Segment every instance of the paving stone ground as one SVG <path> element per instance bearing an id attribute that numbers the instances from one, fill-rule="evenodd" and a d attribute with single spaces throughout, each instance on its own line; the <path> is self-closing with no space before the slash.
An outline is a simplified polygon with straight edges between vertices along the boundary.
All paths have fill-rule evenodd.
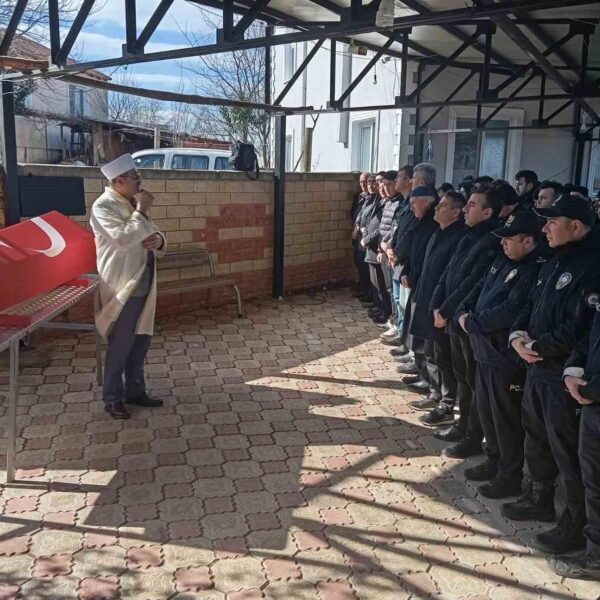
<path id="1" fill-rule="evenodd" d="M 462 475 L 466 463 L 440 457 L 441 446 L 417 420 L 407 403 L 414 397 L 399 382 L 387 350 L 377 342 L 378 332 L 346 290 L 326 292 L 318 298 L 298 296 L 287 302 L 248 302 L 246 318 L 237 320 L 231 307 L 161 318 L 149 357 L 147 388 L 166 402 L 161 410 L 136 409 L 130 422 L 112 421 L 103 411 L 94 371 L 93 340 L 84 334 L 56 339 L 50 367 L 24 369 L 19 410 L 18 483 L 0 488 L 0 599 L 163 600 L 398 600 L 406 598 L 534 599 L 599 598 L 600 584 L 559 578 L 527 543 L 539 528 L 535 523 L 513 524 L 500 516 L 500 502 L 482 499 Z"/>

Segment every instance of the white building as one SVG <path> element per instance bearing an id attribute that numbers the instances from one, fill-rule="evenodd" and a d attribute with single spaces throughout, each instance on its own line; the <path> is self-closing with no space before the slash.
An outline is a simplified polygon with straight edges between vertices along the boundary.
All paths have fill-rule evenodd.
<path id="1" fill-rule="evenodd" d="M 91 135 L 87 132 L 94 121 L 106 122 L 108 118 L 108 94 L 106 90 L 87 88 L 55 79 L 35 80 L 29 94 L 26 88 L 16 87 L 16 126 L 17 158 L 18 162 L 49 163 L 56 163 L 68 158 L 91 152 Z M 47 59 L 50 52 L 48 48 L 34 41 L 21 36 L 14 39 L 10 48 L 11 55 L 35 59 Z M 97 71 L 87 71 L 85 76 L 106 81 L 108 77 Z M 0 29 L 0 39 L 4 33 Z"/>
<path id="2" fill-rule="evenodd" d="M 518 170 L 524 168 L 534 170 L 540 178 L 573 182 L 576 144 L 572 129 L 519 129 L 538 118 L 539 105 L 537 101 L 510 102 L 493 116 L 479 140 L 475 127 L 476 106 L 445 106 L 427 123 L 436 108 L 372 110 L 320 115 L 315 124 L 311 116 L 288 116 L 287 121 L 287 170 L 340 171 L 374 171 L 397 168 L 403 164 L 430 161 L 438 168 L 438 181 L 457 183 L 466 175 L 488 174 L 511 181 Z M 329 99 L 330 42 L 326 41 L 281 103 L 286 106 L 309 106 L 325 108 Z M 351 93 L 350 106 L 391 105 L 400 93 L 401 59 L 383 57 Z M 273 47 L 273 98 L 278 95 L 315 42 Z M 348 45 L 337 42 L 336 98 L 372 58 L 373 51 L 362 57 L 348 53 Z M 420 101 L 446 99 L 470 71 L 448 67 L 422 91 Z M 596 192 L 600 189 L 600 146 L 593 142 L 586 144 L 580 182 Z M 440 32 L 437 45 L 429 39 L 424 42 L 442 55 L 450 53 L 460 42 Z M 479 77 L 475 74 L 454 99 L 475 98 Z M 313 129 L 310 167 L 302 161 L 306 127 Z M 407 94 L 414 90 L 418 78 L 416 62 L 410 60 L 407 78 Z M 519 92 L 520 97 L 540 94 L 540 77 L 536 78 Z M 503 47 L 501 51 L 518 65 L 527 63 L 519 49 Z M 575 104 L 570 104 L 552 123 L 574 122 Z M 600 57 L 600 37 L 597 32 L 590 40 L 589 57 Z M 545 118 L 565 104 L 565 100 L 545 101 L 544 112 Z M 482 58 L 473 48 L 465 52 L 464 61 L 474 62 Z M 564 93 L 550 80 L 546 80 L 545 94 Z M 424 81 L 437 65 L 423 65 L 419 80 Z M 508 95 L 524 82 L 522 77 L 504 89 L 502 95 Z M 490 88 L 497 85 L 508 76 L 491 73 Z M 484 120 L 497 108 L 496 104 L 482 110 Z M 589 102 L 600 111 L 600 99 L 594 98 Z M 574 42 L 568 48 L 576 57 L 578 45 Z M 420 135 L 416 127 L 428 123 Z M 593 137 L 599 138 L 597 127 Z"/>

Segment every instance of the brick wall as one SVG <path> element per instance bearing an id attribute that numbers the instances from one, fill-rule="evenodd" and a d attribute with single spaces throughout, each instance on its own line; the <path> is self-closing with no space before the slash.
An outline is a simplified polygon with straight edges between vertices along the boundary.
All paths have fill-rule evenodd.
<path id="1" fill-rule="evenodd" d="M 166 233 L 170 250 L 205 248 L 211 253 L 218 274 L 230 275 L 238 281 L 245 298 L 270 295 L 272 283 L 273 182 L 271 173 L 263 173 L 259 181 L 249 181 L 244 173 L 226 172 L 193 172 L 154 170 L 142 170 L 143 184 L 156 198 L 151 214 L 159 228 Z M 341 173 L 291 174 L 286 175 L 285 288 L 290 291 L 322 285 L 332 280 L 344 280 L 352 277 L 349 212 L 356 184 L 356 175 Z M 87 212 L 85 217 L 73 217 L 87 227 L 92 203 L 103 191 L 105 183 L 99 168 L 43 165 L 22 165 L 19 174 L 55 176 L 76 176 L 83 177 Z M 196 277 L 204 273 L 194 268 L 162 271 L 159 278 L 171 280 Z M 198 299 L 184 296 L 160 298 L 159 311 L 177 305 L 185 305 Z M 228 289 L 212 291 L 211 305 L 230 302 L 234 299 Z"/>

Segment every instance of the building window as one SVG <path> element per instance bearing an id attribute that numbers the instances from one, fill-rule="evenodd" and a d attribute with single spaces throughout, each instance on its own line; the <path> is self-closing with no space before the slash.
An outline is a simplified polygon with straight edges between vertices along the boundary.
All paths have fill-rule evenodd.
<path id="1" fill-rule="evenodd" d="M 291 172 L 294 170 L 293 165 L 293 136 L 291 135 L 286 136 L 285 155 L 285 169 L 287 172 Z"/>
<path id="2" fill-rule="evenodd" d="M 296 44 L 289 44 L 284 47 L 284 80 L 288 82 L 296 71 Z"/>
<path id="3" fill-rule="evenodd" d="M 353 170 L 366 171 L 373 171 L 375 148 L 375 128 L 376 124 L 375 119 L 369 119 L 354 122 L 352 128 L 352 142 Z"/>
<path id="4" fill-rule="evenodd" d="M 448 149 L 445 179 L 456 185 L 467 176 L 489 175 L 495 179 L 510 179 L 517 170 L 520 162 L 522 132 L 508 127 L 522 125 L 522 110 L 502 110 L 497 119 L 493 119 L 486 124 L 486 129 L 481 132 L 481 146 L 478 153 L 478 133 L 476 127 L 476 118 L 461 108 L 461 113 L 451 112 L 449 127 L 453 132 L 448 135 Z"/>
<path id="5" fill-rule="evenodd" d="M 75 85 L 69 85 L 69 112 L 70 116 L 81 117 L 85 115 L 85 90 Z"/>
<path id="6" fill-rule="evenodd" d="M 590 172 L 588 186 L 591 195 L 595 196 L 596 194 L 600 192 L 600 146 L 596 145 L 592 150 L 590 161 Z"/>

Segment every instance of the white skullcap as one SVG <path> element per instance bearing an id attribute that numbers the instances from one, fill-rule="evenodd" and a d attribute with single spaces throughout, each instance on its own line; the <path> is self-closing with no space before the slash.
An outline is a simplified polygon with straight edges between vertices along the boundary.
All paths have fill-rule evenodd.
<path id="1" fill-rule="evenodd" d="M 117 177 L 127 172 L 135 169 L 135 165 L 131 154 L 124 154 L 113 161 L 101 167 L 101 171 L 106 178 L 110 181 L 114 180 Z"/>

